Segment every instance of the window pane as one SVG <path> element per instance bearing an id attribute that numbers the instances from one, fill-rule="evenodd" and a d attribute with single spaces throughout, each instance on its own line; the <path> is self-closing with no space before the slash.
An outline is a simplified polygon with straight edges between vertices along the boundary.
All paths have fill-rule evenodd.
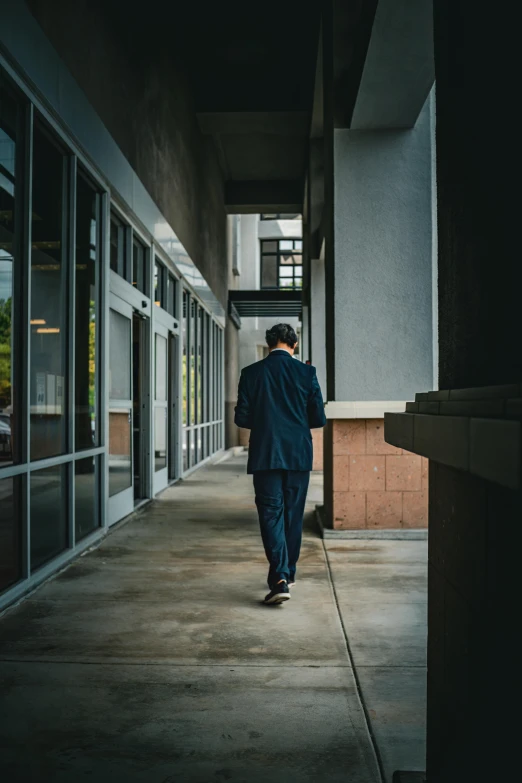
<path id="1" fill-rule="evenodd" d="M 97 457 L 92 457 L 78 460 L 74 463 L 75 479 L 75 538 L 77 542 L 99 527 L 99 510 L 97 468 Z"/>
<path id="2" fill-rule="evenodd" d="M 196 398 L 195 393 L 195 330 L 196 323 L 195 314 L 195 302 L 191 298 L 190 303 L 190 376 L 189 380 L 190 388 L 190 423 L 194 423 L 196 411 L 195 408 L 195 402 Z"/>
<path id="3" fill-rule="evenodd" d="M 0 592 L 20 579 L 22 575 L 21 568 L 21 516 L 20 493 L 20 478 L 0 479 Z"/>
<path id="4" fill-rule="evenodd" d="M 155 399 L 158 401 L 167 401 L 167 339 L 157 333 L 155 336 Z"/>
<path id="5" fill-rule="evenodd" d="M 133 242 L 133 254 L 132 283 L 138 290 L 147 295 L 147 262 L 145 247 L 135 239 Z"/>
<path id="6" fill-rule="evenodd" d="M 279 243 L 279 248 L 281 251 L 286 250 L 292 250 L 293 248 L 293 240 L 280 240 Z"/>
<path id="7" fill-rule="evenodd" d="M 113 407 L 109 408 L 109 495 L 112 496 L 132 486 L 132 463 L 131 440 L 131 413 L 129 409 Z"/>
<path id="8" fill-rule="evenodd" d="M 155 468 L 156 472 L 166 467 L 167 432 L 167 407 L 163 406 L 161 407 L 156 407 L 154 411 L 154 446 Z"/>
<path id="9" fill-rule="evenodd" d="M 291 279 L 293 276 L 293 271 L 294 267 L 292 266 L 281 266 L 279 272 L 280 278 L 290 277 Z"/>
<path id="10" fill-rule="evenodd" d="M 177 288 L 177 284 L 175 279 L 172 275 L 168 275 L 168 281 L 167 304 L 167 310 L 172 316 L 176 316 L 177 311 L 176 302 Z"/>
<path id="11" fill-rule="evenodd" d="M 294 243 L 294 249 L 298 250 L 302 250 L 303 244 L 302 240 L 295 240 Z"/>
<path id="12" fill-rule="evenodd" d="M 182 440 L 183 462 L 183 469 L 185 472 L 188 468 L 188 448 L 187 443 L 188 435 L 187 430 L 184 430 Z"/>
<path id="13" fill-rule="evenodd" d="M 203 311 L 201 307 L 198 307 L 198 334 L 197 357 L 197 420 L 199 424 L 202 420 L 202 414 L 203 388 L 202 365 L 203 335 Z"/>
<path id="14" fill-rule="evenodd" d="M 302 266 L 296 266 L 294 267 L 295 273 L 295 277 L 302 277 Z"/>
<path id="15" fill-rule="evenodd" d="M 268 241 L 263 240 L 261 243 L 261 251 L 263 254 L 270 253 L 276 253 L 278 249 L 278 245 L 277 241 L 272 240 Z"/>
<path id="16" fill-rule="evenodd" d="M 158 307 L 161 306 L 160 280 L 160 265 L 156 262 L 154 266 L 154 302 Z"/>
<path id="17" fill-rule="evenodd" d="M 187 362 L 188 352 L 187 341 L 188 337 L 187 332 L 187 309 L 188 305 L 187 294 L 184 290 L 183 295 L 183 307 L 182 330 L 183 351 L 182 362 L 182 418 L 183 424 L 187 425 L 187 408 L 188 398 L 187 394 L 188 374 Z"/>
<path id="18" fill-rule="evenodd" d="M 111 309 L 110 314 L 110 354 L 109 377 L 110 398 L 115 399 L 129 400 L 131 396 L 131 375 L 130 346 L 131 322 L 129 318 Z"/>
<path id="19" fill-rule="evenodd" d="M 18 183 L 20 179 L 16 161 L 18 130 L 21 120 L 21 109 L 0 76 L 0 467 L 18 460 L 14 452 L 16 443 L 14 424 L 17 420 L 15 394 L 16 387 L 15 374 L 15 358 L 19 353 L 16 315 L 20 308 L 15 306 L 16 300 L 15 277 L 19 275 L 18 262 L 19 251 L 17 246 L 20 204 L 18 194 Z M 0 573 L 0 590 L 3 578 Z"/>
<path id="20" fill-rule="evenodd" d="M 67 267 L 64 243 L 65 228 L 62 210 L 66 201 L 65 184 L 66 159 L 62 153 L 36 123 L 34 128 L 31 277 L 31 357 L 30 380 L 31 420 L 30 444 L 32 460 L 64 453 L 66 446 L 65 442 L 67 369 L 65 352 L 67 327 L 66 313 Z"/>
<path id="21" fill-rule="evenodd" d="M 262 277 L 261 286 L 264 288 L 273 288 L 277 287 L 277 256 L 262 256 Z"/>
<path id="22" fill-rule="evenodd" d="M 77 183 L 76 256 L 76 298 L 75 329 L 76 333 L 75 346 L 75 433 L 76 449 L 81 450 L 98 445 L 97 416 L 98 411 L 97 396 L 97 339 L 99 308 L 99 231 L 100 197 L 79 172 Z"/>
<path id="23" fill-rule="evenodd" d="M 33 472 L 30 477 L 30 513 L 31 569 L 33 570 L 41 566 L 63 551 L 67 546 L 66 492 L 66 468 L 63 464 Z"/>

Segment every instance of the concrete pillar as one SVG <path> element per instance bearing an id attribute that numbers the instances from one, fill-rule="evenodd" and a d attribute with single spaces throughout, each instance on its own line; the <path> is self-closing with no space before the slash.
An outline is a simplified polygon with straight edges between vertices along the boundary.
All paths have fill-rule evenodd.
<path id="1" fill-rule="evenodd" d="M 439 345 L 440 389 L 503 386 L 509 396 L 522 380 L 520 297 L 522 282 L 520 259 L 520 220 L 513 186 L 518 178 L 519 143 L 517 124 L 499 120 L 519 90 L 517 33 L 501 10 L 485 14 L 470 0 L 434 0 L 437 101 L 437 166 L 439 261 Z M 520 613 L 520 571 L 522 492 L 434 462 L 430 464 L 430 497 L 427 770 L 429 783 L 459 783 L 463 780 L 511 780 L 520 776 L 518 722 L 510 717 L 520 698 L 518 623 L 513 621 Z M 491 442 L 492 463 L 497 464 L 501 443 Z M 488 57 L 484 57 L 483 42 L 488 41 Z M 507 468 L 520 458 L 514 454 Z"/>
<path id="2" fill-rule="evenodd" d="M 325 435 L 325 505 L 327 525 L 337 528 L 419 528 L 427 526 L 427 467 L 420 457 L 384 443 L 383 412 L 403 409 L 419 388 L 433 388 L 433 333 L 432 310 L 433 259 L 432 238 L 432 139 L 433 103 L 428 98 L 414 127 L 406 130 L 332 130 L 329 183 L 332 207 L 325 234 L 327 410 L 328 423 Z"/>
<path id="3" fill-rule="evenodd" d="M 230 448 L 239 445 L 239 431 L 234 422 L 234 410 L 237 399 L 237 391 L 240 371 L 239 364 L 239 333 L 237 328 L 229 317 L 227 320 L 225 330 L 225 448 Z"/>

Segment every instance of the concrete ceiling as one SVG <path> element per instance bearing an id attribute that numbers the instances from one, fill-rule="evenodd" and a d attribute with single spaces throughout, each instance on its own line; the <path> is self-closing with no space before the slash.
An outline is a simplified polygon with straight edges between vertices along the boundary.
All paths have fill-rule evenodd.
<path id="1" fill-rule="evenodd" d="M 227 208 L 229 212 L 256 212 L 262 208 L 280 211 L 301 211 L 313 101 L 315 69 L 319 36 L 321 0 L 310 0 L 304 9 L 301 0 L 282 0 L 275 5 L 240 3 L 187 3 L 180 13 L 177 28 L 183 35 L 175 36 L 179 54 L 189 65 L 188 72 L 201 131 L 214 139 L 225 178 Z"/>

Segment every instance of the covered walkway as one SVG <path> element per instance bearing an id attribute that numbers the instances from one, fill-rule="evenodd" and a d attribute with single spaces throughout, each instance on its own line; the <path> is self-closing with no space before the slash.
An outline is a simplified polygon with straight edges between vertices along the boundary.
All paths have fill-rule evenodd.
<path id="1" fill-rule="evenodd" d="M 198 471 L 107 537 L 100 547 L 86 554 L 0 619 L 0 677 L 4 685 L 0 707 L 0 748 L 2 775 L 8 781 L 69 783 L 85 779 L 114 783 L 208 783 L 212 781 L 299 783 L 380 783 L 379 763 L 390 781 L 394 769 L 424 766 L 424 729 L 419 720 L 425 711 L 425 541 L 332 541 L 325 549 L 313 526 L 313 503 L 321 489 L 317 475 L 311 491 L 299 580 L 286 607 L 263 607 L 265 568 L 250 481 L 242 455 Z"/>

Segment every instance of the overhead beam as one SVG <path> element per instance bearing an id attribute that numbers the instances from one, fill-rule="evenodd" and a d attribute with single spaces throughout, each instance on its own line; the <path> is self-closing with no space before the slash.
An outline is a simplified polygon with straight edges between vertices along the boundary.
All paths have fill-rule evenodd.
<path id="1" fill-rule="evenodd" d="M 258 134 L 284 136 L 301 136 L 305 137 L 308 135 L 310 116 L 308 112 L 291 111 L 285 112 L 231 112 L 201 112 L 197 114 L 198 121 L 202 133 L 209 135 L 253 135 Z"/>
<path id="2" fill-rule="evenodd" d="M 396 129 L 413 127 L 423 107 L 434 82 L 433 25 L 433 0 L 379 0 L 376 12 L 369 45 L 351 123 L 351 129 Z"/>
<path id="3" fill-rule="evenodd" d="M 253 214 L 265 212 L 276 212 L 301 213 L 303 209 L 304 185 L 300 180 L 261 180 L 259 181 L 230 181 L 225 184 L 225 203 L 226 211 L 230 214 Z"/>

